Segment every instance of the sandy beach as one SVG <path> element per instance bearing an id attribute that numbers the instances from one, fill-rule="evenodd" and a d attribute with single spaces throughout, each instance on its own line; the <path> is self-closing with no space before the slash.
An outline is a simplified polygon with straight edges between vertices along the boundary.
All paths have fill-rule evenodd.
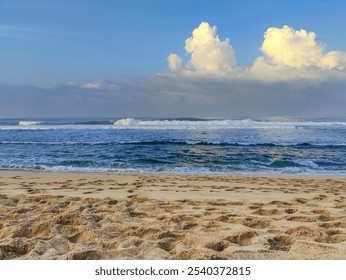
<path id="1" fill-rule="evenodd" d="M 271 176 L 264 177 L 246 176 L 186 175 L 131 175 L 76 173 L 49 173 L 0 171 L 0 259 L 346 259 L 346 177 Z"/>

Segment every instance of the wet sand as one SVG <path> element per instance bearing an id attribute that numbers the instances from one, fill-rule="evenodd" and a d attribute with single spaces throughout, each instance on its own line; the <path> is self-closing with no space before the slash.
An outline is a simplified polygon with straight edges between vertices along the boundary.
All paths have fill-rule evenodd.
<path id="1" fill-rule="evenodd" d="M 0 259 L 346 259 L 346 177 L 268 176 L 166 175 L 127 175 L 111 174 L 22 172 L 0 171 Z"/>

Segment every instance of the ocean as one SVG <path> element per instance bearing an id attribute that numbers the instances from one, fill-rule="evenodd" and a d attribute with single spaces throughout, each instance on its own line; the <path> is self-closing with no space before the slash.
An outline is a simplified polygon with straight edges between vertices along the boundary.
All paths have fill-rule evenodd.
<path id="1" fill-rule="evenodd" d="M 186 118 L 169 119 L 151 118 L 135 118 L 109 119 L 0 119 L 0 170 L 29 170 L 59 172 L 105 172 L 128 173 L 239 174 L 296 174 L 319 175 L 346 175 L 346 119 L 316 119 L 282 118 L 260 119 L 208 119 Z"/>

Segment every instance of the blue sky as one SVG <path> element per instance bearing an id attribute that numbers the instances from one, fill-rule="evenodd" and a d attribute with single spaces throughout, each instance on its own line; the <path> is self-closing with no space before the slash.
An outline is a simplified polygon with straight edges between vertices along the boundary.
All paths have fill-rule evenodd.
<path id="1" fill-rule="evenodd" d="M 217 26 L 220 38 L 229 38 L 236 52 L 237 61 L 243 64 L 250 64 L 258 55 L 264 32 L 270 26 L 281 27 L 286 24 L 297 29 L 302 28 L 316 32 L 319 38 L 328 42 L 328 48 L 346 51 L 346 38 L 341 28 L 346 25 L 346 1 L 200 1 L 155 1 L 151 0 L 101 1 L 65 1 L 35 0 L 29 1 L 1 0 L 0 13 L 0 53 L 1 57 L 0 81 L 16 84 L 35 84 L 48 82 L 52 83 L 80 79 L 106 78 L 110 79 L 124 75 L 141 75 L 167 71 L 166 56 L 172 52 L 177 52 L 184 58 L 184 40 L 190 36 L 192 31 L 200 22 L 205 21 Z"/>
<path id="2" fill-rule="evenodd" d="M 252 67 L 254 60 L 263 55 L 265 59 L 271 56 L 260 49 L 264 39 L 264 32 L 271 27 L 282 28 L 286 25 L 296 31 L 301 29 L 316 33 L 316 40 L 325 46 L 323 53 L 333 50 L 346 52 L 345 24 L 346 1 L 323 1 L 319 0 L 311 1 L 252 1 L 246 0 L 240 1 L 222 0 L 208 1 L 196 0 L 155 1 L 125 0 L 127 1 L 65 0 L 56 1 L 44 0 L 19 1 L 15 0 L 0 0 L 0 83 L 9 86 L 18 87 L 10 89 L 15 92 L 25 91 L 28 86 L 36 88 L 36 92 L 45 88 L 48 91 L 60 87 L 59 91 L 72 92 L 69 98 L 76 95 L 68 85 L 80 85 L 79 94 L 88 85 L 100 81 L 107 84 L 103 89 L 117 88 L 117 92 L 133 92 L 138 83 L 146 87 L 146 91 L 162 92 L 164 87 L 162 77 L 157 73 L 171 73 L 167 63 L 168 54 L 176 54 L 182 61 L 183 67 L 201 70 L 192 65 L 193 52 L 189 53 L 185 50 L 185 40 L 192 36 L 192 31 L 198 27 L 201 22 L 207 22 L 211 28 L 216 25 L 218 37 L 222 41 L 229 37 L 229 44 L 234 51 L 237 64 L 242 67 Z M 10 101 L 4 90 L 0 88 L 0 98 L 3 104 Z M 31 116 L 35 108 L 22 101 L 23 107 Z M 133 110 L 113 113 L 109 109 L 108 114 L 132 114 Z M 179 83 L 189 83 L 182 73 Z M 223 82 L 234 80 L 234 75 L 228 79 L 222 78 Z M 99 115 L 103 109 L 101 104 L 95 115 Z M 338 57 L 339 72 L 343 60 Z M 182 95 L 183 89 L 173 89 Z M 287 87 L 287 91 L 293 91 L 292 86 Z M 275 83 L 271 89 L 279 86 Z M 116 85 L 109 88 L 110 83 Z M 177 110 L 177 114 L 185 114 Z M 219 85 L 221 89 L 227 86 Z M 216 81 L 212 79 L 210 85 Z M 159 84 L 161 88 L 154 88 Z M 143 115 L 150 114 L 143 111 Z M 12 115 L 21 115 L 16 112 Z"/>

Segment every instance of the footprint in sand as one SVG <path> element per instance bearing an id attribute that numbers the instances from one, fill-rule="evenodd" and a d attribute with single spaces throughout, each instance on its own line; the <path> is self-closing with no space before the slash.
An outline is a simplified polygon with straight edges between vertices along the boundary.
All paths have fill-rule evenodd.
<path id="1" fill-rule="evenodd" d="M 165 232 L 161 232 L 154 235 L 154 239 L 172 238 L 173 238 L 177 239 L 178 235 L 170 231 L 163 231 Z"/>
<path id="2" fill-rule="evenodd" d="M 291 216 L 287 218 L 288 221 L 299 222 L 316 222 L 316 218 L 315 217 L 303 216 Z"/>
<path id="3" fill-rule="evenodd" d="M 329 236 L 326 241 L 328 242 L 326 243 L 340 243 L 345 241 L 345 236 L 343 235 L 331 235 L 333 236 Z"/>
<path id="4" fill-rule="evenodd" d="M 251 228 L 263 229 L 269 227 L 270 223 L 271 222 L 267 219 L 250 218 L 250 219 L 243 224 L 244 225 Z"/>
<path id="5" fill-rule="evenodd" d="M 227 240 L 223 240 L 219 241 L 206 244 L 205 247 L 205 248 L 213 250 L 219 252 L 223 251 L 225 249 L 230 246 L 230 242 Z"/>
<path id="6" fill-rule="evenodd" d="M 245 232 L 233 235 L 226 238 L 227 241 L 237 244 L 241 246 L 247 246 L 252 245 L 252 238 L 258 236 L 258 234 L 254 231 L 247 231 L 249 232 Z"/>
<path id="7" fill-rule="evenodd" d="M 30 225 L 23 225 L 18 228 L 13 234 L 13 238 L 20 237 L 30 238 L 43 237 L 49 237 L 52 233 L 53 230 L 52 225 L 50 222 L 44 222 L 42 223 Z"/>
<path id="8" fill-rule="evenodd" d="M 37 242 L 38 241 L 24 241 L 18 240 L 20 241 L 16 241 L 12 246 L 12 244 L 4 245 L 0 245 L 0 259 L 4 260 L 7 259 L 13 259 L 29 254 L 35 246 Z"/>
<path id="9" fill-rule="evenodd" d="M 40 190 L 35 188 L 31 188 L 26 191 L 30 194 L 35 194 L 40 193 Z"/>
<path id="10" fill-rule="evenodd" d="M 269 244 L 269 250 L 284 251 L 289 251 L 293 244 L 294 244 L 294 240 L 289 236 L 283 235 L 279 236 L 276 236 L 267 240 Z"/>
<path id="11" fill-rule="evenodd" d="M 313 238 L 325 238 L 327 237 L 326 233 L 322 230 L 318 228 L 303 226 L 299 226 L 297 227 L 291 228 L 285 231 L 285 233 L 292 237 L 301 237 L 308 238 L 306 237 Z"/>
<path id="12" fill-rule="evenodd" d="M 173 238 L 167 238 L 163 241 L 161 241 L 157 243 L 158 247 L 164 250 L 169 252 L 169 251 L 173 250 L 175 246 L 175 241 L 177 241 Z"/>
<path id="13" fill-rule="evenodd" d="M 277 209 L 271 209 L 259 208 L 259 209 L 253 212 L 252 214 L 255 214 L 265 216 L 271 216 L 280 214 L 280 211 Z"/>
<path id="14" fill-rule="evenodd" d="M 250 209 L 253 210 L 258 209 L 264 205 L 263 203 L 255 203 L 247 207 Z"/>
<path id="15" fill-rule="evenodd" d="M 286 210 L 285 208 L 285 213 L 290 214 L 291 214 L 295 213 L 299 210 L 295 208 L 287 208 Z"/>
<path id="16" fill-rule="evenodd" d="M 333 222 L 330 222 L 321 224 L 320 226 L 324 228 L 330 229 L 331 228 L 346 228 L 346 222 L 342 221 L 337 221 Z"/>
<path id="17" fill-rule="evenodd" d="M 66 259 L 69 260 L 99 260 L 103 259 L 103 257 L 104 253 L 96 250 L 85 250 L 87 251 L 83 251 L 73 252 L 68 255 Z"/>

